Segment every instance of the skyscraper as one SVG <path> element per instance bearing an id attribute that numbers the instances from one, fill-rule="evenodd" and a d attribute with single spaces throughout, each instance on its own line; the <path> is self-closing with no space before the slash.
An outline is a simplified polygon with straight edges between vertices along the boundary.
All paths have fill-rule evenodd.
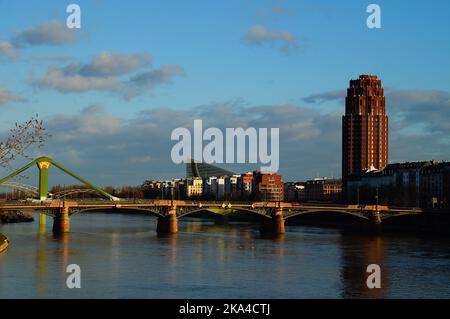
<path id="1" fill-rule="evenodd" d="M 343 116 L 342 137 L 342 176 L 344 185 L 344 192 L 346 187 L 346 181 L 350 175 L 355 174 L 368 169 L 382 169 L 388 164 L 388 117 L 385 111 L 385 101 L 384 90 L 381 84 L 381 80 L 373 75 L 362 75 L 357 79 L 350 81 L 350 86 L 347 91 L 347 95 L 345 105 L 345 115 Z"/>

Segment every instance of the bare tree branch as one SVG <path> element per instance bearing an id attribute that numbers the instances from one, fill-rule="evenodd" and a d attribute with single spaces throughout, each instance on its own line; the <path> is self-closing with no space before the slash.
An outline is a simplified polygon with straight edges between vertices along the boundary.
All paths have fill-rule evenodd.
<path id="1" fill-rule="evenodd" d="M 28 149 L 34 146 L 40 148 L 43 146 L 46 139 L 49 135 L 41 120 L 40 120 L 37 115 L 24 123 L 16 123 L 14 127 L 10 131 L 9 135 L 5 141 L 0 143 L 0 166 L 9 170 L 12 170 L 11 163 L 18 158 L 30 158 L 27 154 Z"/>

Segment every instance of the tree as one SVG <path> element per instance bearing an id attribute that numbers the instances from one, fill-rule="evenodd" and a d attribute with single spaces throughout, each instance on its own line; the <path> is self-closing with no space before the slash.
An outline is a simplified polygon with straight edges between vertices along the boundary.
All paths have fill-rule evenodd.
<path id="1" fill-rule="evenodd" d="M 37 115 L 24 123 L 16 123 L 14 128 L 10 129 L 9 134 L 5 141 L 0 143 L 0 167 L 12 170 L 11 163 L 16 159 L 21 157 L 30 158 L 27 154 L 28 148 L 35 146 L 39 148 L 43 146 L 46 138 L 49 136 L 41 120 L 40 120 Z"/>

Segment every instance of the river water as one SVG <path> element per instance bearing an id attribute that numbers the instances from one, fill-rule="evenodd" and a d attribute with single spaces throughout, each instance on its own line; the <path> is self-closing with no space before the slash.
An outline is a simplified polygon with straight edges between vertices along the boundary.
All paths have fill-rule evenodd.
<path id="1" fill-rule="evenodd" d="M 144 215 L 115 215 L 103 213 L 77 215 L 71 218 L 71 234 L 56 239 L 51 232 L 52 219 L 47 218 L 47 230 L 39 233 L 37 221 L 33 223 L 0 225 L 0 231 L 8 236 L 11 243 L 8 251 L 0 255 L 0 298 L 450 298 L 450 239 L 420 237 L 408 235 L 358 235 L 335 229 L 306 226 L 287 226 L 285 237 L 272 239 L 261 238 L 256 224 L 242 224 L 215 225 L 212 220 L 180 219 L 178 235 L 159 238 L 156 234 L 156 218 Z M 69 289 L 66 285 L 68 274 L 65 269 L 71 263 L 81 267 L 81 289 Z M 381 268 L 381 289 L 367 289 L 368 264 L 378 264 Z"/>

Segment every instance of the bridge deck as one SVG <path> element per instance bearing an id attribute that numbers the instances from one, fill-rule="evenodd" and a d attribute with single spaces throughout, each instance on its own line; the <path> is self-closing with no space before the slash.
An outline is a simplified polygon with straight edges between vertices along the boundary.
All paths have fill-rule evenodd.
<path id="1" fill-rule="evenodd" d="M 18 210 L 23 209 L 40 210 L 53 209 L 65 207 L 74 208 L 84 208 L 88 209 L 99 208 L 109 209 L 116 208 L 146 208 L 177 207 L 213 209 L 246 209 L 271 208 L 281 208 L 288 211 L 308 210 L 309 211 L 321 211 L 325 212 L 330 211 L 354 212 L 371 211 L 378 211 L 382 213 L 399 213 L 418 214 L 422 212 L 420 209 L 410 208 L 392 208 L 387 206 L 373 205 L 364 206 L 350 205 L 328 205 L 306 204 L 297 204 L 281 202 L 270 202 L 238 203 L 199 202 L 183 201 L 160 200 L 146 201 L 142 200 L 136 201 L 129 201 L 114 202 L 104 201 L 43 201 L 38 203 L 34 202 L 10 202 L 0 203 L 0 210 Z"/>

